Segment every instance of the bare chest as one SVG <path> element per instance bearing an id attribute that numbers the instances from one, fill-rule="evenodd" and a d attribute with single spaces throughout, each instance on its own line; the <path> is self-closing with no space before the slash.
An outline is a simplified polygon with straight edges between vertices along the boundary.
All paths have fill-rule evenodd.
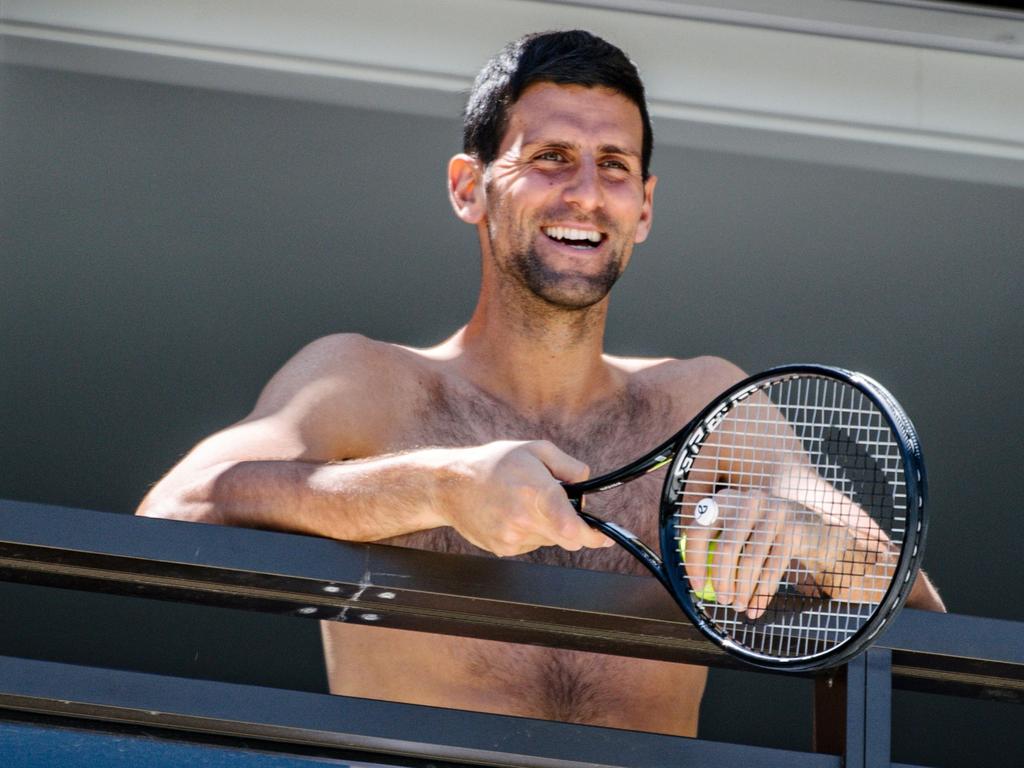
<path id="1" fill-rule="evenodd" d="M 335 625 L 326 636 L 333 691 L 355 695 L 370 695 L 437 705 L 693 735 L 704 672 L 695 668 L 553 649 L 390 631 L 385 635 L 369 637 L 365 627 Z M 467 447 L 499 440 L 548 440 L 589 465 L 593 475 L 605 473 L 645 453 L 677 429 L 670 396 L 637 383 L 570 424 L 530 419 L 474 389 L 457 385 L 438 385 L 414 404 L 381 452 L 429 447 Z M 655 547 L 661 472 L 587 498 L 588 512 L 628 527 Z M 646 569 L 620 547 L 571 552 L 549 546 L 523 555 L 516 559 L 554 565 L 646 575 Z M 486 555 L 448 527 L 393 538 L 387 543 L 451 553 Z M 637 700 L 640 691 L 662 697 L 668 690 L 674 703 L 668 724 L 661 722 Z M 417 691 L 409 691 L 409 679 L 420 681 Z M 405 673 L 396 671 L 396 664 L 409 666 Z M 400 691 L 393 691 L 397 680 L 403 681 Z"/>
<path id="2" fill-rule="evenodd" d="M 480 445 L 497 440 L 549 440 L 565 452 L 588 464 L 593 476 L 615 469 L 650 449 L 673 431 L 674 425 L 666 416 L 671 410 L 668 396 L 636 383 L 570 424 L 530 419 L 471 387 L 440 385 L 423 398 L 416 413 L 387 450 L 403 450 L 425 446 L 454 447 Z M 620 523 L 653 544 L 655 540 L 662 473 L 656 473 L 620 487 L 587 498 L 587 508 L 592 514 Z M 563 566 L 640 574 L 646 571 L 629 554 L 619 548 L 571 552 L 549 546 L 519 557 L 523 560 Z M 388 543 L 436 551 L 477 554 L 482 552 L 450 529 L 442 528 L 398 537 Z"/>

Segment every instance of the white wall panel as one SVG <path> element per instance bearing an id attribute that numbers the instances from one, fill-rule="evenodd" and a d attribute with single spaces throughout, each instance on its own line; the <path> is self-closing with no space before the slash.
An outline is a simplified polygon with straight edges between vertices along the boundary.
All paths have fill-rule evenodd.
<path id="1" fill-rule="evenodd" d="M 218 2 L 142 0 L 7 0 L 0 8 L 0 59 L 16 63 L 430 115 L 454 115 L 479 65 L 504 42 L 529 30 L 578 26 L 589 28 L 618 43 L 636 59 L 647 83 L 659 141 L 686 146 L 1024 186 L 1024 17 L 1001 12 L 963 11 L 912 1 L 885 3 L 842 0 L 689 3 L 652 0 L 589 2 L 542 2 L 538 0 L 348 0 L 222 0 Z"/>

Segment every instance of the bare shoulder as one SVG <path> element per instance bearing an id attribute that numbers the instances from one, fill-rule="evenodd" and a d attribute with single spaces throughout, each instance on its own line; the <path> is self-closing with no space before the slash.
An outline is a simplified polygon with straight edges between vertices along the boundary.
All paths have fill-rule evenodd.
<path id="1" fill-rule="evenodd" d="M 417 356 L 407 349 L 360 335 L 344 333 L 323 337 L 303 347 L 272 377 L 262 392 L 248 420 L 275 419 L 286 423 L 303 434 L 318 459 L 339 459 L 372 453 L 403 411 L 398 405 L 407 406 L 411 392 L 425 374 L 424 366 Z"/>
<path id="2" fill-rule="evenodd" d="M 712 356 L 701 356 L 687 359 L 665 358 L 609 358 L 609 362 L 627 374 L 631 380 L 647 389 L 668 398 L 679 415 L 688 417 L 723 391 L 743 379 L 747 374 L 736 365 L 720 357 Z"/>
<path id="3" fill-rule="evenodd" d="M 320 338 L 304 346 L 274 375 L 261 394 L 260 401 L 263 406 L 271 408 L 280 407 L 282 399 L 291 399 L 298 392 L 324 382 L 346 389 L 355 390 L 382 377 L 390 378 L 389 374 L 400 369 L 402 356 L 397 346 L 352 333 L 339 333 Z"/>

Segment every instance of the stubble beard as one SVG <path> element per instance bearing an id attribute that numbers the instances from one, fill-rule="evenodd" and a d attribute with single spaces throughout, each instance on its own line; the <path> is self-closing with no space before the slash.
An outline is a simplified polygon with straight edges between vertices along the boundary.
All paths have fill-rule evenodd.
<path id="1" fill-rule="evenodd" d="M 520 229 L 519 237 L 505 237 L 502 244 L 502 234 L 488 227 L 491 252 L 499 269 L 531 294 L 553 309 L 564 310 L 582 310 L 601 302 L 609 293 L 621 274 L 624 255 L 622 246 L 613 247 L 604 257 L 605 263 L 599 272 L 588 274 L 557 269 L 543 259 L 532 240 L 539 227 L 529 226 Z M 603 231 L 610 232 L 610 227 L 602 226 Z"/>
<path id="2" fill-rule="evenodd" d="M 622 257 L 618 251 L 612 253 L 601 270 L 594 274 L 567 273 L 554 268 L 545 262 L 534 247 L 529 246 L 510 253 L 507 262 L 512 273 L 531 293 L 553 307 L 566 310 L 581 310 L 597 304 L 605 298 L 620 276 Z"/>

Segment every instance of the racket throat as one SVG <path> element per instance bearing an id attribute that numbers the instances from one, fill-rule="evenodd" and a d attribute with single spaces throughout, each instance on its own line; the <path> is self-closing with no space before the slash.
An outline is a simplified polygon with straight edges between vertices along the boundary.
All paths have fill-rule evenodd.
<path id="1" fill-rule="evenodd" d="M 660 557 L 652 550 L 637 536 L 627 529 L 613 522 L 601 520 L 577 508 L 577 512 L 587 524 L 603 533 L 628 551 L 649 569 L 661 584 L 671 591 L 670 582 L 667 572 Z"/>

